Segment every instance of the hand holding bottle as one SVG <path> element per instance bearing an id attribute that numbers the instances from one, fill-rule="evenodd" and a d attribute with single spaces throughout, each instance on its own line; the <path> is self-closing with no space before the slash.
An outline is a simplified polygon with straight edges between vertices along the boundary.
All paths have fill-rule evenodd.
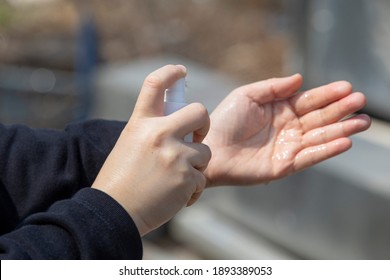
<path id="1" fill-rule="evenodd" d="M 159 69 L 152 73 L 146 78 L 132 116 L 120 136 L 114 148 L 106 160 L 94 183 L 93 187 L 104 191 L 120 203 L 132 217 L 142 236 L 169 220 L 182 208 L 193 203 L 205 187 L 206 179 L 202 172 L 206 168 L 211 157 L 210 149 L 201 142 L 207 133 L 210 125 L 207 110 L 201 104 L 193 103 L 168 116 L 164 116 L 164 91 L 186 75 L 186 69 L 182 66 L 169 65 Z M 193 143 L 184 142 L 184 137 L 192 132 L 194 136 Z"/>

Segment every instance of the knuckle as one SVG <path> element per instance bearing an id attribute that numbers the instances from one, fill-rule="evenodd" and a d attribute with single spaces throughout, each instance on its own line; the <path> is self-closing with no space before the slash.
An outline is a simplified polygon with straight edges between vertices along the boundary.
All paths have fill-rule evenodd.
<path id="1" fill-rule="evenodd" d="M 131 127 L 135 127 L 134 135 L 136 133 L 140 143 L 141 143 L 147 148 L 153 150 L 159 149 L 163 147 L 164 143 L 168 137 L 168 132 L 166 128 L 163 124 L 161 119 L 147 118 L 141 119 L 135 119 Z M 133 116 L 129 122 L 130 124 L 133 120 Z"/>
<path id="2" fill-rule="evenodd" d="M 275 97 L 277 96 L 277 92 L 276 87 L 277 79 L 275 78 L 271 78 L 267 80 L 265 84 L 266 87 L 268 92 L 273 96 Z"/>
<path id="3" fill-rule="evenodd" d="M 165 168 L 174 168 L 177 164 L 177 163 L 181 161 L 181 157 L 180 153 L 177 152 L 177 150 L 169 147 L 165 147 L 163 150 L 162 148 L 160 152 L 159 150 L 159 161 L 162 167 L 163 166 Z M 179 170 L 181 171 L 177 173 L 179 174 L 181 174 L 185 173 L 185 170 Z M 178 165 L 179 167 L 177 168 L 180 168 L 180 165 Z"/>
<path id="4" fill-rule="evenodd" d="M 146 139 L 150 138 L 150 143 L 151 147 L 153 150 L 157 150 L 161 149 L 165 150 L 165 143 L 167 139 L 168 135 L 168 132 L 165 130 L 157 130 L 151 133 L 154 133 L 146 135 Z M 167 151 L 171 149 L 167 148 L 166 148 Z"/>
<path id="5" fill-rule="evenodd" d="M 206 185 L 207 181 L 206 177 L 200 172 L 196 172 L 198 173 L 193 175 L 196 177 L 193 179 L 193 181 L 195 185 L 195 192 L 198 193 L 202 192 L 204 189 Z"/>
<path id="6" fill-rule="evenodd" d="M 167 65 L 149 74 L 144 81 L 144 86 L 150 88 L 159 90 L 161 89 L 165 89 L 167 85 L 167 83 L 173 79 L 177 80 L 183 76 L 183 72 L 179 68 L 174 65 Z"/>
<path id="7" fill-rule="evenodd" d="M 207 109 L 203 104 L 199 103 L 193 103 L 194 110 L 200 115 L 206 117 L 208 117 L 208 111 Z"/>
<path id="8" fill-rule="evenodd" d="M 202 144 L 204 147 L 204 153 L 206 161 L 209 162 L 211 160 L 212 156 L 212 152 L 209 146 Z"/>
<path id="9" fill-rule="evenodd" d="M 191 188 L 192 185 L 194 185 L 194 181 L 193 168 L 185 164 L 181 164 L 177 165 L 177 159 L 179 158 L 175 158 L 175 160 L 170 162 L 173 165 L 166 166 L 172 170 L 174 169 L 175 170 L 174 177 L 170 179 L 173 183 L 174 186 L 179 187 Z"/>
<path id="10" fill-rule="evenodd" d="M 197 116 L 197 118 L 201 120 L 204 123 L 210 123 L 210 119 L 207 108 L 205 106 L 200 103 L 193 103 L 192 106 L 193 113 Z"/>
<path id="11" fill-rule="evenodd" d="M 163 87 L 163 82 L 160 76 L 156 73 L 150 73 L 146 78 L 144 82 L 144 86 L 150 88 L 155 89 L 159 89 Z"/>

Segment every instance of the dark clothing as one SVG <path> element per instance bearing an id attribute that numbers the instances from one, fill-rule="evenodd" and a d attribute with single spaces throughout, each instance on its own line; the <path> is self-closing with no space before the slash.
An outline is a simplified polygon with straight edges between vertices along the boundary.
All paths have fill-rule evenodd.
<path id="1" fill-rule="evenodd" d="M 105 159 L 113 147 L 125 123 L 121 122 L 95 120 L 70 125 L 63 131 L 44 129 L 31 129 L 24 126 L 0 126 L 0 259 L 140 259 L 142 255 L 142 245 L 139 233 L 133 221 L 124 209 L 113 198 L 98 190 L 89 188 L 92 184 Z"/>

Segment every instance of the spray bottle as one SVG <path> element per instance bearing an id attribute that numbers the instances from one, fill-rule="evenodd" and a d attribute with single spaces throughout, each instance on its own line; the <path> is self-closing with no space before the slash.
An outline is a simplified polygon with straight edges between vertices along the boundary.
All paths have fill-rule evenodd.
<path id="1" fill-rule="evenodd" d="M 173 84 L 170 88 L 166 89 L 165 93 L 164 102 L 164 114 L 167 115 L 171 114 L 179 110 L 187 105 L 188 105 L 185 98 L 185 87 L 186 85 L 185 78 L 181 78 Z M 186 135 L 184 139 L 185 142 L 192 142 L 193 138 L 192 132 L 191 134 Z"/>

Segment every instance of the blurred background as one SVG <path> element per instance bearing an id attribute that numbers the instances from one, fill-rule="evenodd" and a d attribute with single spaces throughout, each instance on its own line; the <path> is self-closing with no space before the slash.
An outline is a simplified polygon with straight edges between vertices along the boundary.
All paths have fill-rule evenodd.
<path id="1" fill-rule="evenodd" d="M 365 91 L 368 101 L 365 111 L 375 119 L 369 131 L 353 137 L 354 147 L 346 154 L 318 165 L 311 169 L 268 185 L 248 188 L 223 187 L 206 191 L 198 204 L 182 211 L 168 224 L 144 238 L 145 259 L 390 259 L 390 52 L 390 2 L 383 0 L 370 1 L 366 0 L 188 0 L 0 0 L 0 121 L 7 124 L 22 123 L 33 127 L 62 128 L 69 122 L 94 118 L 128 120 L 145 76 L 160 66 L 170 63 L 187 65 L 188 71 L 188 100 L 202 102 L 210 111 L 233 89 L 245 83 L 299 72 L 303 74 L 306 89 L 343 78 L 352 82 L 356 91 Z"/>

